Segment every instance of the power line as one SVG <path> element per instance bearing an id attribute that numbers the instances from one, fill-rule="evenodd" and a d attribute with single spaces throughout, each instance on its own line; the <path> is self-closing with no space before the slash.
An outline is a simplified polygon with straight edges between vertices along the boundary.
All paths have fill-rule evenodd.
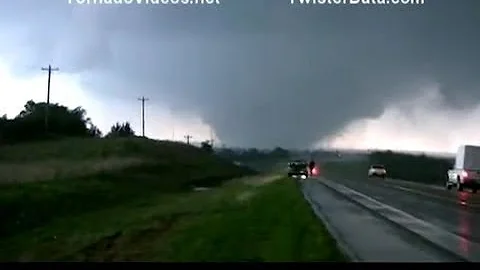
<path id="1" fill-rule="evenodd" d="M 185 135 L 184 138 L 185 138 L 188 145 L 190 144 L 190 139 L 194 138 L 190 135 Z"/>
<path id="2" fill-rule="evenodd" d="M 47 68 L 43 67 L 40 69 L 43 71 L 48 71 L 47 93 L 47 100 L 45 112 L 45 133 L 49 132 L 48 131 L 48 127 L 49 123 L 48 121 L 49 119 L 49 115 L 50 97 L 50 93 L 51 77 L 52 71 L 59 71 L 59 68 L 52 68 L 52 66 L 50 64 Z"/>
<path id="3" fill-rule="evenodd" d="M 145 137 L 145 101 L 148 101 L 149 99 L 142 96 L 143 97 L 137 99 L 142 102 L 142 136 Z"/>

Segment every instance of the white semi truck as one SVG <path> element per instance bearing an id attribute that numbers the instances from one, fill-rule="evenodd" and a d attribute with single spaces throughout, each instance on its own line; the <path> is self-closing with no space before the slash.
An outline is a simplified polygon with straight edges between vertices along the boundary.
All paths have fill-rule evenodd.
<path id="1" fill-rule="evenodd" d="M 464 188 L 471 189 L 473 193 L 476 193 L 479 188 L 480 190 L 480 146 L 467 145 L 463 145 L 459 147 L 455 160 L 454 167 L 447 172 L 448 178 L 447 176 L 446 188 L 450 189 L 455 186 L 458 191 L 463 191 Z"/>

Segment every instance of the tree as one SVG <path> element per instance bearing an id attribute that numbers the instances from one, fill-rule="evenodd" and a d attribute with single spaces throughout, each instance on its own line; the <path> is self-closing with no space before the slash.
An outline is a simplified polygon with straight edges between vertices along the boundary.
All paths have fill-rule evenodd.
<path id="1" fill-rule="evenodd" d="M 121 123 L 117 122 L 116 124 L 112 126 L 110 132 L 105 136 L 110 137 L 130 137 L 135 136 L 135 133 L 131 127 L 129 122 Z"/>
<path id="2" fill-rule="evenodd" d="M 202 142 L 201 143 L 201 149 L 202 149 L 210 153 L 214 152 L 213 151 L 213 147 L 212 144 L 210 140 L 206 140 Z"/>
<path id="3" fill-rule="evenodd" d="M 96 138 L 98 138 L 102 137 L 103 134 L 102 133 L 95 125 L 91 125 L 89 128 L 89 136 Z"/>
<path id="4" fill-rule="evenodd" d="M 26 117 L 31 115 L 35 113 L 37 108 L 42 105 L 39 103 L 40 104 L 36 104 L 33 100 L 29 100 L 24 106 L 24 110 L 21 111 L 17 117 Z"/>
<path id="5" fill-rule="evenodd" d="M 224 158 L 231 159 L 235 158 L 237 157 L 237 153 L 231 149 L 229 149 L 224 147 L 220 149 L 219 148 L 218 155 Z"/>
<path id="6" fill-rule="evenodd" d="M 0 118 L 0 131 L 3 143 L 12 143 L 37 140 L 55 137 L 77 137 L 90 136 L 91 132 L 88 127 L 92 125 L 91 120 L 86 117 L 86 112 L 83 108 L 79 107 L 72 110 L 64 106 L 57 104 L 50 104 L 48 105 L 44 102 L 36 103 L 31 100 L 24 105 L 24 109 L 13 119 L 8 119 L 5 117 Z M 49 106 L 49 123 L 48 134 L 45 133 L 45 114 L 47 106 Z"/>
<path id="7" fill-rule="evenodd" d="M 270 154 L 275 157 L 278 157 L 282 158 L 290 156 L 289 155 L 289 151 L 279 147 L 276 147 L 272 152 L 271 150 Z"/>
<path id="8" fill-rule="evenodd" d="M 49 128 L 48 132 L 59 135 L 74 136 L 88 136 L 88 130 L 87 126 L 92 121 L 86 117 L 86 111 L 80 107 L 71 110 L 65 106 L 57 104 L 51 104 L 47 105 L 46 102 L 36 103 L 31 100 L 25 104 L 24 108 L 15 119 L 18 120 L 24 120 L 26 124 L 28 122 L 35 126 L 39 130 L 41 125 L 44 130 L 44 124 L 46 108 L 48 106 L 49 114 Z"/>
<path id="9" fill-rule="evenodd" d="M 4 136 L 3 135 L 5 131 L 5 129 L 8 123 L 7 115 L 3 115 L 0 119 L 0 144 L 3 143 L 4 140 L 3 139 Z"/>

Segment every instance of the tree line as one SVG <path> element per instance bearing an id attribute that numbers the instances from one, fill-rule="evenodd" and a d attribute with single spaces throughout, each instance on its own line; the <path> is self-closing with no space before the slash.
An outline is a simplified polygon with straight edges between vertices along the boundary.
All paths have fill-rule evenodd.
<path id="1" fill-rule="evenodd" d="M 255 148 L 246 149 L 242 151 L 236 151 L 231 149 L 225 148 L 219 149 L 218 155 L 225 158 L 242 162 L 246 162 L 257 161 L 267 159 L 284 159 L 290 157 L 290 152 L 287 150 L 280 147 L 277 147 L 270 151 L 261 151 Z"/>
<path id="2" fill-rule="evenodd" d="M 426 156 L 425 154 L 419 155 L 393 152 L 389 150 L 387 151 L 378 151 L 372 152 L 369 156 L 370 164 L 383 164 L 386 168 L 388 173 L 391 178 L 433 184 L 444 184 L 446 177 L 446 173 L 452 166 L 454 160 L 450 158 L 446 158 Z"/>
<path id="3" fill-rule="evenodd" d="M 10 119 L 4 114 L 0 119 L 0 144 L 10 144 L 35 141 L 49 139 L 67 137 L 130 137 L 136 135 L 129 122 L 119 123 L 115 123 L 111 128 L 109 132 L 104 136 L 98 128 L 87 115 L 86 110 L 81 107 L 71 109 L 57 103 L 48 105 L 48 130 L 45 124 L 45 118 L 47 111 L 47 104 L 44 102 L 37 103 L 31 100 L 24 105 L 24 109 L 16 116 Z"/>
<path id="4" fill-rule="evenodd" d="M 87 115 L 86 110 L 81 107 L 77 107 L 72 109 L 57 103 L 48 105 L 48 130 L 45 124 L 45 118 L 47 111 L 47 106 L 46 102 L 35 102 L 31 100 L 26 102 L 23 109 L 16 117 L 9 119 L 5 114 L 0 119 L 0 145 L 37 141 L 41 140 L 58 139 L 69 137 L 91 137 L 96 138 L 107 137 L 134 137 L 135 133 L 129 122 L 118 122 L 112 125 L 108 133 L 105 136 Z M 244 161 L 268 158 L 283 158 L 289 155 L 287 150 L 278 147 L 267 153 L 260 151 L 254 148 L 239 152 L 225 148 L 219 149 L 218 154 L 226 158 Z M 212 142 L 208 140 L 202 142 L 200 147 L 208 152 L 214 152 Z"/>

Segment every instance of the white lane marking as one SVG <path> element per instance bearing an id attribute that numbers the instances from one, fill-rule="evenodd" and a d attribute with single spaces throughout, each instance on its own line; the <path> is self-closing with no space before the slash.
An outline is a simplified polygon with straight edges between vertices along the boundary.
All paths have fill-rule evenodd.
<path id="1" fill-rule="evenodd" d="M 425 192 L 414 189 L 406 188 L 402 186 L 392 186 L 393 188 L 408 192 L 412 193 L 426 196 L 436 198 L 448 200 L 452 202 L 452 198 L 444 197 L 435 195 Z M 455 200 L 454 200 L 453 201 L 457 201 Z"/>
<path id="2" fill-rule="evenodd" d="M 374 210 L 383 209 L 387 211 L 377 212 L 387 219 L 398 224 L 407 229 L 428 240 L 438 246 L 450 251 L 452 253 L 469 261 L 480 261 L 480 257 L 474 256 L 480 254 L 480 244 L 474 243 L 463 237 L 459 236 L 425 221 L 415 217 L 410 214 L 388 205 L 380 202 L 366 195 L 349 188 L 343 185 L 324 179 L 323 181 L 317 181 L 346 196 L 367 208 Z M 465 245 L 469 247 L 470 252 L 466 252 L 463 248 Z M 353 194 L 356 196 L 351 196 Z M 376 205 L 376 207 L 371 206 Z"/>
<path id="3" fill-rule="evenodd" d="M 480 204 L 476 203 L 469 203 L 465 201 L 460 201 L 459 199 L 452 197 L 448 197 L 431 194 L 430 194 L 426 192 L 420 191 L 399 186 L 392 186 L 393 188 L 420 195 L 441 200 L 450 202 L 455 204 L 468 205 L 469 208 L 476 208 L 476 209 L 480 208 Z"/>
<path id="4" fill-rule="evenodd" d="M 392 186 L 393 188 L 411 193 L 420 195 L 424 196 L 438 199 L 443 200 L 449 201 L 450 202 L 457 203 L 457 200 L 451 197 L 444 197 L 427 193 L 427 192 L 420 191 L 413 189 L 407 188 L 400 186 Z"/>
<path id="5" fill-rule="evenodd" d="M 416 192 L 418 191 L 411 189 L 400 186 L 391 186 L 394 188 L 402 190 L 409 192 L 417 193 Z"/>
<path id="6" fill-rule="evenodd" d="M 402 180 L 388 179 L 384 182 L 395 184 L 403 184 L 413 186 L 423 187 L 433 189 L 440 190 L 444 190 L 445 188 L 444 186 L 432 185 L 425 184 L 414 182 Z"/>
<path id="7" fill-rule="evenodd" d="M 445 190 L 445 187 L 441 186 L 429 186 L 430 188 L 438 190 Z"/>

